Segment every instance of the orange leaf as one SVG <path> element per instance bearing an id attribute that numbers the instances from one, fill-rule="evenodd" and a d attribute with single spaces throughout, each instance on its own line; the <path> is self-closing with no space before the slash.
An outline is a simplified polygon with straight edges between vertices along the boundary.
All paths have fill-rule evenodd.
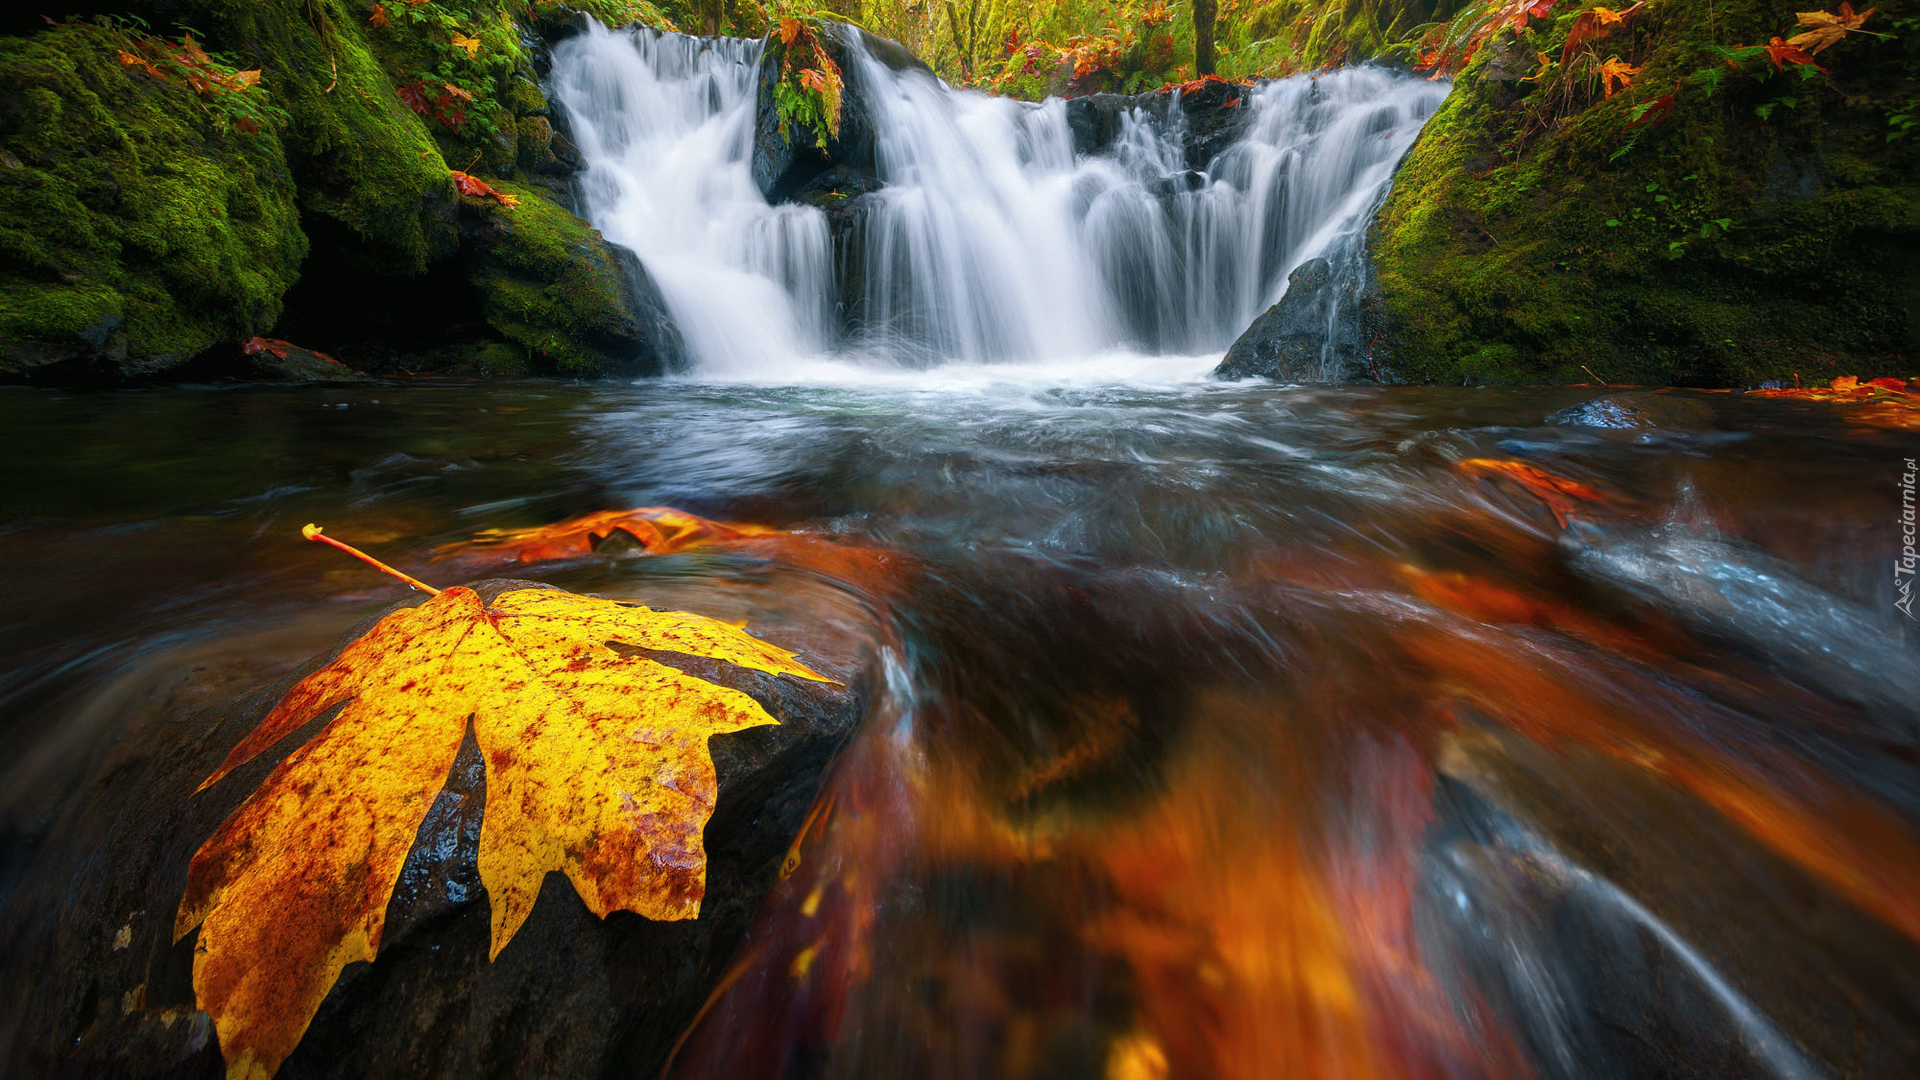
<path id="1" fill-rule="evenodd" d="M 1458 467 L 1471 474 L 1508 479 L 1518 484 L 1545 504 L 1562 527 L 1567 525 L 1578 502 L 1601 503 L 1611 501 L 1605 494 L 1590 486 L 1556 476 L 1524 462 L 1498 459 L 1472 458 L 1458 462 Z"/>
<path id="2" fill-rule="evenodd" d="M 1578 16 L 1570 27 L 1560 61 L 1563 67 L 1568 64 L 1577 51 L 1588 42 L 1609 35 L 1615 27 L 1624 27 L 1645 7 L 1645 0 L 1641 0 L 1625 10 L 1617 12 L 1607 7 L 1597 7 L 1584 12 Z"/>
<path id="3" fill-rule="evenodd" d="M 1632 77 L 1638 74 L 1641 68 L 1624 63 L 1615 55 L 1602 63 L 1599 68 L 1599 74 L 1602 80 L 1605 96 L 1610 97 L 1619 89 L 1624 89 L 1631 85 Z M 1613 86 L 1617 80 L 1618 87 Z"/>
<path id="4" fill-rule="evenodd" d="M 782 18 L 779 24 L 779 33 L 783 46 L 790 47 L 801 34 L 803 27 L 799 20 L 791 18 Z"/>
<path id="5" fill-rule="evenodd" d="M 258 83 L 263 73 L 260 68 L 237 71 L 231 79 L 229 84 L 235 89 L 243 89 L 251 87 Z"/>
<path id="6" fill-rule="evenodd" d="M 247 355 L 257 355 L 264 352 L 281 359 L 286 358 L 289 352 L 294 346 L 283 340 L 252 336 L 243 343 L 243 352 Z"/>
<path id="7" fill-rule="evenodd" d="M 268 1077 L 294 1048 L 345 964 L 376 957 L 390 895 L 425 814 L 439 793 L 470 723 L 485 761 L 488 798 L 477 859 L 492 914 L 491 956 L 497 956 L 525 920 L 549 871 L 564 871 L 595 915 L 623 909 L 660 921 L 695 918 L 704 894 L 706 859 L 700 835 L 716 803 L 716 777 L 706 742 L 711 735 L 776 723 L 752 698 L 610 645 L 697 655 L 774 675 L 828 682 L 785 651 L 716 620 L 539 588 L 504 592 L 488 605 L 471 589 L 455 587 L 386 618 L 295 687 L 230 754 L 203 789 L 335 706 L 343 706 L 319 734 L 287 757 L 194 855 L 175 925 L 176 940 L 200 927 L 194 965 L 196 1002 L 213 1017 L 230 1077 Z"/>
<path id="8" fill-rule="evenodd" d="M 673 553 L 718 540 L 777 535 L 777 530 L 751 525 L 720 523 L 668 507 L 644 507 L 635 509 L 602 511 L 543 526 L 516 530 L 490 530 L 480 533 L 471 544 L 454 544 L 435 551 L 435 561 L 450 558 L 494 564 L 504 561 L 528 563 L 588 555 L 618 533 L 653 555 Z"/>
<path id="9" fill-rule="evenodd" d="M 479 39 L 467 36 L 460 32 L 454 31 L 451 36 L 451 43 L 454 47 L 466 50 L 470 59 L 476 56 L 482 44 Z"/>
<path id="10" fill-rule="evenodd" d="M 388 24 L 387 7 L 383 4 L 375 4 L 367 22 L 374 28 L 385 28 Z"/>

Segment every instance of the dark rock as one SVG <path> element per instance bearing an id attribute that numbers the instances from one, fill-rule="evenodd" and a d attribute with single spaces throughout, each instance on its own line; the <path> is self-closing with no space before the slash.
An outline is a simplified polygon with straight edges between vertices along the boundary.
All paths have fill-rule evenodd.
<path id="1" fill-rule="evenodd" d="M 779 55 L 771 48 L 764 54 L 760 69 L 751 170 L 755 185 L 773 202 L 797 201 L 823 174 L 836 173 L 844 184 L 849 177 L 864 185 L 877 185 L 876 132 L 872 104 L 877 88 L 868 86 L 860 65 L 852 61 L 850 45 L 857 41 L 867 54 L 896 72 L 918 71 L 933 79 L 932 71 L 903 46 L 844 23 L 826 22 L 823 37 L 827 52 L 842 72 L 844 83 L 839 134 L 822 147 L 815 143 L 812 133 L 793 129 L 783 130 L 774 106 L 773 90 L 779 76 Z"/>
<path id="2" fill-rule="evenodd" d="M 1311 259 L 1292 272 L 1281 300 L 1257 319 L 1234 343 L 1212 376 L 1222 379 L 1266 378 L 1282 382 L 1340 384 L 1391 381 L 1372 356 L 1367 331 L 1366 277 L 1362 258 L 1350 257 L 1336 261 L 1325 258 Z"/>
<path id="3" fill-rule="evenodd" d="M 706 829 L 709 885 L 698 919 L 656 923 L 623 911 L 595 919 L 562 874 L 550 874 L 530 918 L 496 961 L 488 962 L 489 911 L 476 866 L 476 842 L 486 799 L 484 767 L 471 733 L 421 829 L 390 901 L 378 960 L 347 966 L 278 1080 L 337 1077 L 651 1076 L 718 980 L 863 705 L 854 644 L 808 626 L 809 662 L 850 687 L 777 678 L 692 657 L 656 657 L 756 698 L 781 723 L 711 739 L 719 803 Z M 54 820 L 29 824 L 39 842 L 0 879 L 7 1013 L 0 1020 L 0 1050 L 13 1076 L 219 1077 L 224 1071 L 207 1016 L 195 1009 L 191 981 L 194 935 L 174 944 L 171 926 L 194 851 L 280 760 L 317 731 L 320 719 L 213 788 L 194 796 L 194 789 L 295 681 L 323 663 L 330 653 L 266 686 L 252 663 L 158 662 L 127 678 L 117 737 Z M 496 580 L 472 584 L 485 596 L 538 583 Z M 370 618 L 341 643 L 372 627 Z"/>
<path id="4" fill-rule="evenodd" d="M 1139 97 L 1108 93 L 1098 93 L 1068 99 L 1066 103 L 1067 119 L 1075 153 L 1082 155 L 1095 155 L 1108 150 L 1121 132 L 1121 119 L 1128 110 L 1141 104 Z"/>
<path id="5" fill-rule="evenodd" d="M 1224 81 L 1209 81 L 1190 94 L 1177 89 L 1134 95 L 1099 93 L 1067 100 L 1067 118 L 1076 154 L 1094 155 L 1108 150 L 1120 134 L 1123 116 L 1131 109 L 1139 109 L 1160 132 L 1180 136 L 1188 170 L 1206 170 L 1214 159 L 1243 136 L 1252 110 L 1245 105 L 1250 88 Z"/>
<path id="6" fill-rule="evenodd" d="M 1656 429 L 1686 431 L 1712 429 L 1713 412 L 1706 404 L 1698 400 L 1651 392 L 1624 392 L 1595 398 L 1560 411 L 1547 418 L 1547 423 L 1581 427 L 1627 431 L 1646 431 Z"/>
<path id="7" fill-rule="evenodd" d="M 567 375 L 628 377 L 661 374 L 685 367 L 685 344 L 656 284 L 632 251 L 607 242 L 597 231 L 564 208 L 526 188 L 501 182 L 495 186 L 521 199 L 509 213 L 478 199 L 463 210 L 462 255 L 467 275 L 481 294 L 485 320 L 503 337 L 527 350 L 541 365 Z"/>
<path id="8" fill-rule="evenodd" d="M 1156 196 L 1166 196 L 1201 190 L 1206 184 L 1207 178 L 1204 173 L 1189 169 L 1182 172 L 1164 177 L 1147 185 L 1145 190 Z"/>
<path id="9" fill-rule="evenodd" d="M 248 364 L 254 377 L 267 380 L 287 382 L 351 382 L 363 379 L 363 375 L 329 355 L 289 343 L 279 342 L 272 347 L 259 349 L 247 355 Z"/>

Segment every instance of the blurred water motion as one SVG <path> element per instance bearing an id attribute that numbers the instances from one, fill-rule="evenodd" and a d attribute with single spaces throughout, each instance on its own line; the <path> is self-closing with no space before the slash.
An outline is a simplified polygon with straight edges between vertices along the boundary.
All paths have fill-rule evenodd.
<path id="1" fill-rule="evenodd" d="M 392 597 L 385 584 L 296 540 L 308 519 L 434 581 L 436 549 L 597 511 L 659 506 L 779 531 L 658 555 L 617 543 L 511 571 L 571 588 L 805 629 L 864 621 L 878 693 L 739 954 L 672 1059 L 674 1077 L 1314 1077 L 1911 1076 L 1920 1057 L 1920 682 L 1913 629 L 1891 606 L 1898 466 L 1920 443 L 1786 403 L 1693 393 L 1713 419 L 1686 431 L 1616 434 L 1544 422 L 1598 391 L 1258 391 L 1164 378 L 1158 385 L 970 367 L 879 385 L 799 388 L 684 382 L 616 390 L 547 386 L 0 396 L 6 522 L 0 537 L 0 700 L 6 701 L 5 888 L 27 867 L 79 855 L 50 848 L 75 778 L 118 736 L 106 695 L 133 666 L 188 654 L 251 659 L 268 682 Z"/>

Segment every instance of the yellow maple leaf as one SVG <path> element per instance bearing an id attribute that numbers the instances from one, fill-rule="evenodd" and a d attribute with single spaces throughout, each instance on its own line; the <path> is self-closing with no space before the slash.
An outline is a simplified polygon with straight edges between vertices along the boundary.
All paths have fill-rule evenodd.
<path id="1" fill-rule="evenodd" d="M 254 86 L 259 82 L 262 72 L 260 68 L 237 71 L 231 79 L 230 84 L 236 89 L 244 89 Z"/>
<path id="2" fill-rule="evenodd" d="M 320 733 L 288 756 L 195 854 L 175 924 L 175 940 L 199 928 L 193 973 L 197 1003 L 212 1016 L 231 1080 L 269 1077 L 296 1045 L 345 964 L 376 957 L 386 908 L 409 848 L 471 725 L 485 762 L 487 806 L 478 846 L 478 866 L 493 918 L 490 956 L 497 956 L 528 917 L 547 872 L 563 871 L 596 915 L 624 909 L 660 921 L 695 918 L 704 895 L 706 862 L 701 836 L 718 794 L 707 737 L 776 722 L 752 698 L 611 645 L 701 656 L 753 670 L 829 683 L 787 652 L 717 620 L 544 589 L 506 591 L 488 605 L 471 589 L 457 587 L 390 615 L 293 688 L 202 786 L 203 790 L 332 707 L 344 706 Z"/>
<path id="3" fill-rule="evenodd" d="M 1602 80 L 1605 97 L 1610 97 L 1619 89 L 1625 89 L 1631 85 L 1632 77 L 1638 74 L 1642 68 L 1623 63 L 1616 55 L 1601 64 L 1598 70 Z"/>
<path id="4" fill-rule="evenodd" d="M 1787 40 L 1787 43 L 1815 55 L 1840 40 L 1850 31 L 1859 31 L 1862 25 L 1878 9 L 1872 8 L 1856 15 L 1849 2 L 1844 2 L 1835 13 L 1817 11 L 1796 13 L 1797 25 L 1813 28 Z"/>
<path id="5" fill-rule="evenodd" d="M 475 57 L 481 46 L 480 39 L 467 36 L 458 31 L 454 31 L 451 38 L 451 42 L 454 47 L 464 49 L 471 58 Z"/>

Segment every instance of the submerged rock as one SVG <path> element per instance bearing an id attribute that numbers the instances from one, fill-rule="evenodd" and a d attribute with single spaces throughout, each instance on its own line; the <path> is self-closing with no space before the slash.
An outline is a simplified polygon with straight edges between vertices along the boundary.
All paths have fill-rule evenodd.
<path id="1" fill-rule="evenodd" d="M 400 1077 L 651 1076 L 718 980 L 821 785 L 827 766 L 862 712 L 857 642 L 811 625 L 804 632 L 805 661 L 849 687 L 779 678 L 696 658 L 674 658 L 675 667 L 753 696 L 780 722 L 711 739 L 719 802 L 705 832 L 708 890 L 697 920 L 658 923 L 623 911 L 596 919 L 562 874 L 549 874 L 530 918 L 496 960 L 488 961 L 490 911 L 475 859 L 486 799 L 485 766 L 470 733 L 419 832 L 388 904 L 378 958 L 348 966 L 277 1078 Z M 173 655 L 128 675 L 107 706 L 119 727 L 69 812 L 35 825 L 45 856 L 10 867 L 4 895 L 7 1016 L 0 1023 L 0 1043 L 17 1074 L 147 1078 L 221 1075 L 218 1041 L 192 996 L 193 935 L 174 943 L 173 922 L 193 852 L 286 754 L 315 733 L 311 726 L 204 793 L 193 790 L 294 682 L 326 657 L 262 686 L 257 645 L 244 653 Z M 475 582 L 485 597 L 535 582 Z M 770 624 L 755 631 L 782 639 Z"/>
<path id="2" fill-rule="evenodd" d="M 1234 343 L 1212 376 L 1221 379 L 1265 378 L 1281 382 L 1342 384 L 1392 381 L 1370 349 L 1363 268 L 1357 259 L 1332 260 L 1324 257 L 1308 260 L 1289 275 L 1287 288 L 1280 301 L 1258 318 Z"/>
<path id="3" fill-rule="evenodd" d="M 1626 431 L 1642 431 L 1655 429 L 1700 430 L 1712 427 L 1713 412 L 1701 401 L 1648 392 L 1624 392 L 1599 397 L 1562 410 L 1548 417 L 1548 423 L 1571 426 Z"/>

